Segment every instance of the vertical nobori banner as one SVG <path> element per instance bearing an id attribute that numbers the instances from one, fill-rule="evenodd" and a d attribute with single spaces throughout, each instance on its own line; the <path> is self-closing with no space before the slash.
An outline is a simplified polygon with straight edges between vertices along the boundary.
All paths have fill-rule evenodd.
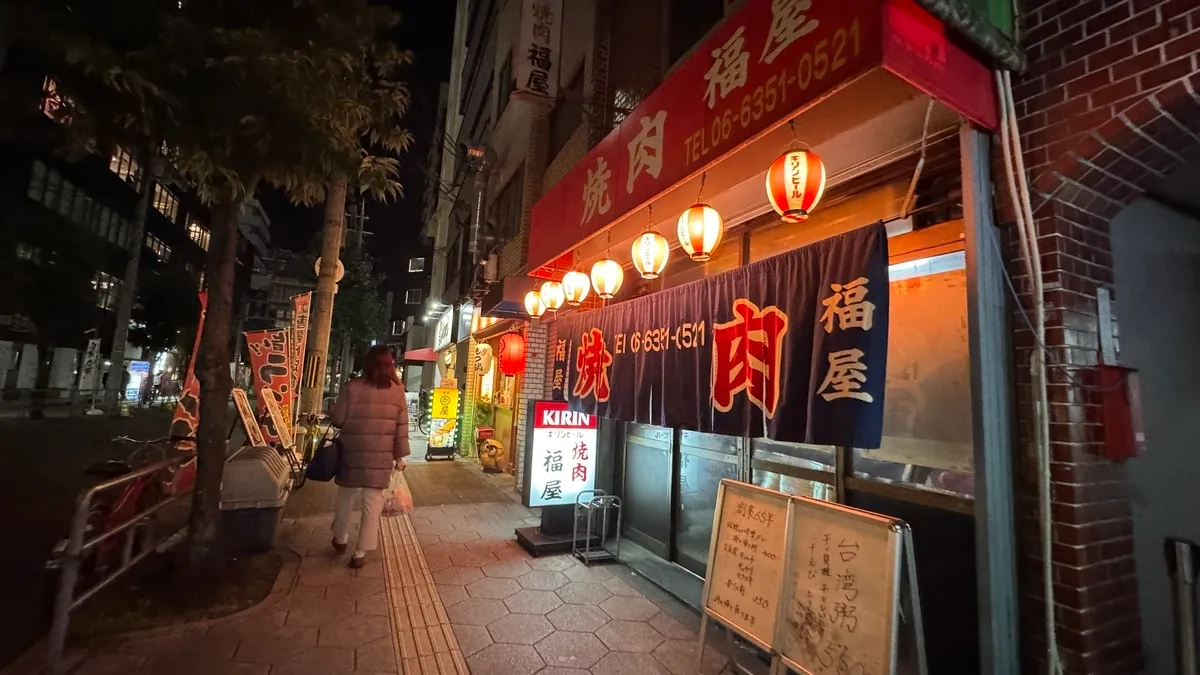
<path id="1" fill-rule="evenodd" d="M 264 396 L 268 392 L 278 405 L 282 420 L 291 420 L 294 395 L 290 366 L 292 354 L 289 348 L 289 330 L 278 329 L 248 332 L 244 333 L 249 351 L 255 391 L 259 393 L 256 407 L 259 419 L 263 421 L 264 439 L 269 443 L 279 442 L 282 436 L 269 412 Z"/>
<path id="2" fill-rule="evenodd" d="M 176 438 L 194 438 L 198 429 L 200 384 L 194 370 L 205 322 L 208 294 L 202 290 L 199 294 L 200 312 L 196 333 L 182 391 L 174 413 L 170 429 L 170 436 Z M 195 449 L 195 441 L 184 441 L 175 445 L 178 450 L 190 451 Z"/>
<path id="3" fill-rule="evenodd" d="M 614 419 L 737 436 L 766 437 L 781 441 L 877 449 L 881 440 L 887 352 L 889 300 L 886 230 L 880 222 L 712 277 L 602 309 L 559 319 L 554 355 L 554 397 L 569 401 L 570 408 Z"/>
<path id="4" fill-rule="evenodd" d="M 526 94 L 553 99 L 558 95 L 561 49 L 562 13 L 563 0 L 521 0 L 520 26 L 515 58 L 514 76 L 516 90 Z"/>
<path id="5" fill-rule="evenodd" d="M 302 386 L 303 364 L 307 340 L 311 310 L 312 292 L 293 296 L 293 316 L 291 326 L 291 339 L 290 343 L 291 355 L 291 382 L 293 392 L 299 392 Z"/>

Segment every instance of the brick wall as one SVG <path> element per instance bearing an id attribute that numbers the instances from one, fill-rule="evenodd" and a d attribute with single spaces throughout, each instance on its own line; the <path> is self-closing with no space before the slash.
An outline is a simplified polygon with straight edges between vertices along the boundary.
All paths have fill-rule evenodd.
<path id="1" fill-rule="evenodd" d="M 1200 151 L 1200 7 L 1192 0 L 1027 0 L 1023 3 L 1021 36 L 1031 67 L 1014 80 L 1014 93 L 1041 254 L 1047 314 L 1047 351 L 1051 430 L 1052 546 L 1056 628 L 1065 672 L 1073 675 L 1139 672 L 1142 658 L 1128 481 L 1123 467 L 1102 458 L 1103 435 L 1094 377 L 1099 337 L 1096 290 L 1113 285 L 1109 220 L 1159 178 Z M 1040 531 L 1038 527 L 1038 468 L 1034 459 L 1029 364 L 1035 341 L 1019 311 L 1013 318 L 1018 411 L 1020 547 L 1024 672 L 1044 672 L 1045 655 Z M 1006 230 L 1008 266 L 1025 312 L 1031 312 L 1029 281 L 1019 257 L 1008 196 L 999 184 L 998 211 Z"/>
<path id="2" fill-rule="evenodd" d="M 536 321 L 531 323 L 525 332 L 526 342 L 526 367 L 522 377 L 517 414 L 516 449 L 516 486 L 519 491 L 524 472 L 524 460 L 526 449 L 529 401 L 542 400 L 545 388 L 545 370 L 542 365 L 546 358 L 548 345 L 546 322 Z"/>

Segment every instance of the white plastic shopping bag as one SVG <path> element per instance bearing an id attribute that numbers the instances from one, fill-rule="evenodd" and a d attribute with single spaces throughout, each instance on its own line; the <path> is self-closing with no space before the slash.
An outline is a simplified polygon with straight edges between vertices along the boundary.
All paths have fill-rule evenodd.
<path id="1" fill-rule="evenodd" d="M 405 480 L 403 471 L 393 471 L 389 481 L 388 495 L 384 508 L 384 516 L 394 516 L 409 513 L 413 508 L 413 498 Z"/>

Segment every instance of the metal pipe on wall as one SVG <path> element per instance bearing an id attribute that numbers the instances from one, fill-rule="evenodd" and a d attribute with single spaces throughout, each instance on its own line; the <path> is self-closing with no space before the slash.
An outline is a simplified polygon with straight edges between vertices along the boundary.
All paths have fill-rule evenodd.
<path id="1" fill-rule="evenodd" d="M 1194 542 L 1169 536 L 1164 543 L 1164 552 L 1169 573 L 1172 583 L 1172 593 L 1175 633 L 1177 672 L 1181 675 L 1198 675 L 1200 671 L 1200 660 L 1197 649 L 1196 587 L 1197 565 L 1200 560 L 1200 547 Z"/>

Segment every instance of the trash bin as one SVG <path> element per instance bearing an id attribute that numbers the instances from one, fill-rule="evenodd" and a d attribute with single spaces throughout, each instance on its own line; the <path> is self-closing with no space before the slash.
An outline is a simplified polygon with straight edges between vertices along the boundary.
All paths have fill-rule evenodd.
<path id="1" fill-rule="evenodd" d="M 220 507 L 222 514 L 222 540 L 226 554 L 236 557 L 265 552 L 273 547 L 283 507 L 287 499 L 291 478 L 290 468 L 286 460 L 273 448 L 263 446 L 247 448 L 226 463 L 222 487 Z"/>

